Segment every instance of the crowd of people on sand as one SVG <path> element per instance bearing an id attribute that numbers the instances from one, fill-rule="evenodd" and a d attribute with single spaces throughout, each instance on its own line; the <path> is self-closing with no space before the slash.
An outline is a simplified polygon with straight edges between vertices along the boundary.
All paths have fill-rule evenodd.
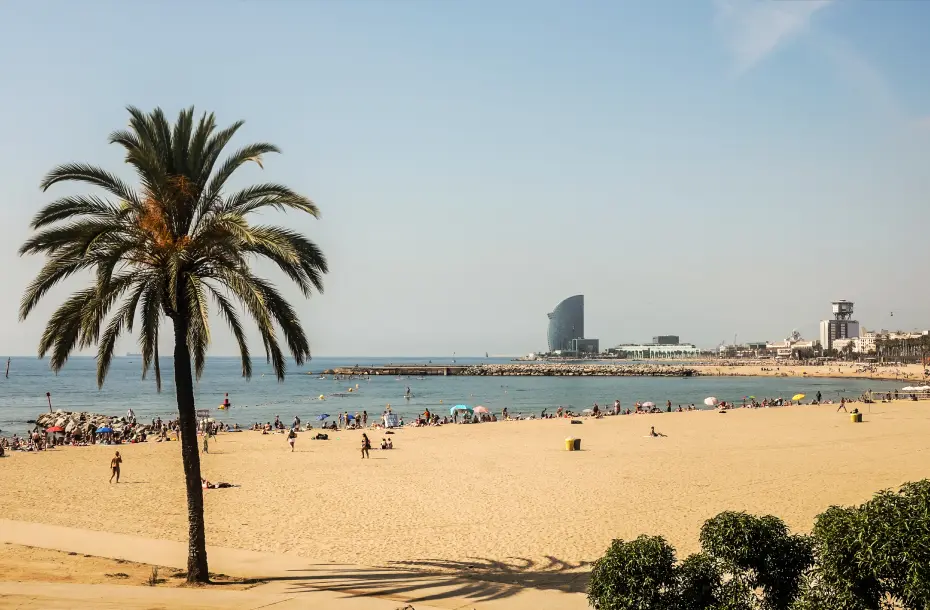
<path id="1" fill-rule="evenodd" d="M 601 418 L 611 416 L 681 412 L 707 409 L 690 404 L 678 404 L 675 409 L 669 399 L 663 408 L 651 402 L 635 402 L 631 408 L 623 408 L 618 398 L 611 405 L 603 407 L 596 402 L 590 407 L 577 412 L 570 406 L 559 405 L 552 413 L 547 406 L 538 414 L 511 413 L 505 406 L 498 414 L 486 408 L 453 409 L 447 414 L 440 415 L 427 409 L 405 424 L 403 417 L 393 414 L 389 405 L 383 412 L 380 419 L 369 424 L 369 412 L 342 412 L 328 424 L 324 415 L 318 432 L 311 436 L 311 440 L 329 440 L 328 431 L 351 430 L 383 430 L 386 435 L 393 435 L 392 428 L 438 426 L 453 424 L 470 424 L 556 418 Z M 138 422 L 133 411 L 129 409 L 126 416 L 118 420 L 123 425 L 98 429 L 50 432 L 37 425 L 22 436 L 0 437 L 0 458 L 10 451 L 42 451 L 64 446 L 115 445 L 144 442 L 180 441 L 179 419 L 167 420 L 155 416 L 148 425 Z M 763 408 L 799 405 L 838 404 L 833 400 L 824 398 L 819 391 L 805 402 L 803 395 L 787 399 L 782 397 L 758 399 L 752 396 L 743 397 L 741 401 L 722 401 L 709 406 L 722 413 L 737 408 Z M 299 432 L 312 432 L 315 428 L 309 423 L 304 424 L 297 415 L 289 427 L 276 415 L 273 422 L 255 422 L 247 429 L 265 434 L 284 434 L 293 452 Z M 869 403 L 919 399 L 917 393 L 893 391 L 876 394 L 868 390 L 856 398 L 841 397 L 837 410 L 847 411 L 846 405 L 857 402 Z M 203 452 L 209 452 L 209 439 L 215 439 L 219 432 L 241 432 L 238 422 L 232 425 L 210 419 L 200 419 L 197 432 L 203 439 Z M 367 435 L 363 435 L 362 457 L 366 457 L 372 447 Z M 379 445 L 382 450 L 393 449 L 393 440 L 383 436 Z M 228 404 L 228 396 L 223 403 Z"/>

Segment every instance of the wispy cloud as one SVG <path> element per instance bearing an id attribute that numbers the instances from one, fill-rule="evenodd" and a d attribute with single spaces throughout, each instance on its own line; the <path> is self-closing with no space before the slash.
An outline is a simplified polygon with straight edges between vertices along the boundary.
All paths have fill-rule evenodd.
<path id="1" fill-rule="evenodd" d="M 736 75 L 745 73 L 788 42 L 808 33 L 813 16 L 833 4 L 834 0 L 713 0 L 716 11 L 716 24 L 734 56 Z M 819 30 L 809 38 L 812 48 L 817 49 L 830 61 L 837 76 L 846 82 L 852 96 L 868 106 L 874 118 L 886 124 L 910 131 L 930 132 L 930 115 L 915 118 L 904 110 L 892 86 L 880 69 L 844 39 L 827 31 Z"/>
<path id="2" fill-rule="evenodd" d="M 761 0 L 715 0 L 716 16 L 717 25 L 731 50 L 735 56 L 737 73 L 742 73 L 750 69 L 786 42 L 808 30 L 810 22 L 814 14 L 830 5 L 833 0 L 797 0 L 793 1 Z"/>

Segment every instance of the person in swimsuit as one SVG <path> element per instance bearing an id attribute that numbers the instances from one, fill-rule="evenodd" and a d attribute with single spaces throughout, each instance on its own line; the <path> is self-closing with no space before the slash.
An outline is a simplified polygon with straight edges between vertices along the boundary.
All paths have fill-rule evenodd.
<path id="1" fill-rule="evenodd" d="M 119 451 L 115 451 L 115 456 L 111 460 L 111 472 L 110 483 L 112 483 L 115 476 L 116 483 L 119 483 L 120 473 L 120 465 L 122 461 Z"/>
<path id="2" fill-rule="evenodd" d="M 656 432 L 653 425 L 650 431 L 650 436 L 655 437 L 664 437 L 667 435 L 660 433 Z"/>
<path id="3" fill-rule="evenodd" d="M 297 437 L 297 433 L 295 428 L 293 428 L 289 431 L 287 439 L 289 444 L 291 448 L 291 452 L 294 452 L 295 442 Z"/>
<path id="4" fill-rule="evenodd" d="M 369 452 L 371 445 L 370 441 L 365 432 L 362 436 L 362 440 L 361 449 L 362 459 L 369 458 Z"/>

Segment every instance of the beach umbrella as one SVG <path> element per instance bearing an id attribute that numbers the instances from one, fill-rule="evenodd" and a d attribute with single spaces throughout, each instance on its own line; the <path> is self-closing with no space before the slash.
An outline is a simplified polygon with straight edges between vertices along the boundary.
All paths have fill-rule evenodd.
<path id="1" fill-rule="evenodd" d="M 45 431 L 48 433 L 59 433 L 64 432 L 63 428 L 59 426 L 54 426 L 49 428 Z"/>
<path id="2" fill-rule="evenodd" d="M 330 417 L 330 415 L 328 414 L 320 414 L 322 415 L 318 415 L 316 419 L 319 421 L 323 421 L 326 419 Z"/>
<path id="3" fill-rule="evenodd" d="M 902 388 L 902 391 L 913 391 L 917 390 L 917 388 L 909 386 Z"/>
<path id="4" fill-rule="evenodd" d="M 589 408 L 587 408 L 582 410 L 582 414 L 590 415 L 593 414 L 593 409 Z"/>
<path id="5" fill-rule="evenodd" d="M 475 413 L 484 414 L 490 413 L 489 412 L 489 410 L 485 407 L 480 405 L 476 407 L 475 406 L 474 411 Z"/>
<path id="6" fill-rule="evenodd" d="M 99 427 L 96 432 L 99 433 L 109 433 L 113 432 L 112 428 L 108 427 Z"/>
<path id="7" fill-rule="evenodd" d="M 461 404 L 450 408 L 450 413 L 454 415 L 458 411 L 465 411 L 471 413 L 474 411 L 473 408 L 466 405 Z"/>
<path id="8" fill-rule="evenodd" d="M 717 398 L 715 397 L 707 397 L 704 401 L 705 405 L 713 407 L 717 406 L 718 402 L 719 402 Z"/>
<path id="9" fill-rule="evenodd" d="M 655 403 L 653 402 L 644 402 L 642 405 L 642 407 L 646 408 L 650 408 L 655 406 Z"/>
<path id="10" fill-rule="evenodd" d="M 804 399 L 806 395 L 804 394 L 799 394 L 801 393 L 794 395 L 792 398 L 793 401 L 798 401 Z"/>

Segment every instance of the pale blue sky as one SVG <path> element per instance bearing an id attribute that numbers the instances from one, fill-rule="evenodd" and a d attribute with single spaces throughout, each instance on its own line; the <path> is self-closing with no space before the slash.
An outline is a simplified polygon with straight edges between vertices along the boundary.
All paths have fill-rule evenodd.
<path id="1" fill-rule="evenodd" d="M 0 3 L 0 186 L 0 264 L 8 293 L 0 308 L 0 352 L 33 355 L 46 317 L 67 291 L 56 291 L 23 325 L 17 322 L 18 297 L 42 261 L 17 257 L 31 214 L 64 190 L 41 194 L 39 178 L 56 163 L 82 159 L 122 172 L 120 150 L 106 144 L 108 132 L 126 125 L 126 104 L 175 111 L 190 104 L 216 112 L 221 123 L 246 119 L 239 141 L 269 140 L 285 151 L 240 179 L 283 181 L 313 198 L 323 211 L 320 222 L 288 217 L 281 222 L 305 230 L 327 253 L 331 267 L 324 294 L 299 304 L 316 355 L 378 355 L 515 354 L 545 347 L 546 313 L 567 295 L 586 294 L 587 331 L 605 346 L 670 333 L 708 347 L 724 339 L 781 339 L 795 328 L 812 337 L 834 298 L 854 299 L 863 326 L 929 327 L 926 238 L 930 192 L 930 2 L 697 1 L 620 2 L 396 0 L 327 2 L 271 1 L 53 2 Z M 232 338 L 216 331 L 212 354 L 232 354 Z"/>

